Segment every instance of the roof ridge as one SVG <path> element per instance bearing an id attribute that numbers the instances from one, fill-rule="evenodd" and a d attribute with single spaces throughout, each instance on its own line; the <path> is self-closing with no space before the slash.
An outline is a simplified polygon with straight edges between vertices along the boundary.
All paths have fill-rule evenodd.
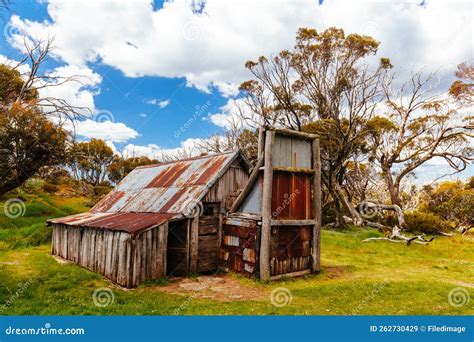
<path id="1" fill-rule="evenodd" d="M 173 161 L 166 162 L 154 164 L 145 165 L 136 167 L 135 169 L 141 169 L 157 167 L 165 165 L 168 165 L 185 161 L 190 161 L 194 160 L 210 158 L 223 155 L 230 154 L 239 153 L 239 150 L 235 150 L 231 151 L 218 153 L 199 156 L 186 158 L 182 159 L 178 159 Z"/>

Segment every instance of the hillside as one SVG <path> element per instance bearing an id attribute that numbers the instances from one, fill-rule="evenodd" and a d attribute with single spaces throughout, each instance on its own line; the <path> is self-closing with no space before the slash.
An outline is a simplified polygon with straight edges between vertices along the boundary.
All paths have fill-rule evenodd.
<path id="1" fill-rule="evenodd" d="M 52 315 L 79 314 L 83 315 L 94 314 L 110 315 L 135 314 L 161 315 L 178 314 L 284 314 L 355 315 L 374 314 L 414 315 L 447 314 L 473 315 L 474 310 L 474 235 L 435 239 L 429 246 L 395 244 L 387 242 L 360 242 L 365 238 L 381 234 L 371 229 L 353 229 L 343 232 L 324 230 L 322 237 L 322 272 L 318 275 L 267 283 L 243 278 L 232 274 L 215 277 L 195 277 L 187 280 L 167 279 L 145 284 L 133 290 L 118 288 L 99 275 L 72 264 L 59 262 L 50 255 L 50 229 L 44 225 L 45 219 L 86 211 L 91 204 L 91 197 L 71 193 L 65 197 L 65 191 L 58 191 L 59 195 L 45 192 L 43 184 L 37 184 L 33 191 L 22 190 L 8 197 L 19 196 L 25 202 L 24 215 L 13 219 L 0 212 L 0 310 L 7 315 L 30 314 Z M 114 299 L 106 308 L 94 305 L 93 294 L 98 288 L 112 288 Z M 472 301 L 459 305 L 453 304 L 452 290 L 470 295 Z M 272 292 L 283 295 L 284 305 L 272 305 Z M 205 290 L 195 285 L 205 282 Z M 4 207 L 7 197 L 1 200 L 0 207 Z"/>

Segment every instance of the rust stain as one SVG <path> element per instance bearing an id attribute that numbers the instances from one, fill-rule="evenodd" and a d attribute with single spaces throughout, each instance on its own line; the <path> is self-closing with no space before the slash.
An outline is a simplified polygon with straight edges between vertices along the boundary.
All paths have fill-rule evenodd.
<path id="1" fill-rule="evenodd" d="M 218 170 L 219 170 L 226 159 L 222 157 L 217 158 L 212 160 L 212 164 L 208 167 L 206 169 L 201 175 L 195 182 L 194 184 L 196 185 L 201 184 L 206 184 L 212 176 L 214 176 Z"/>
<path id="2" fill-rule="evenodd" d="M 108 210 L 119 200 L 125 195 L 125 193 L 121 191 L 113 191 L 107 195 L 94 206 L 90 211 L 92 213 L 102 212 L 106 212 Z"/>
<path id="3" fill-rule="evenodd" d="M 167 187 L 173 185 L 176 180 L 188 169 L 191 164 L 177 163 L 172 165 L 162 172 L 154 179 L 150 183 L 146 188 L 157 187 Z"/>
<path id="4" fill-rule="evenodd" d="M 163 212 L 168 212 L 168 211 L 174 204 L 178 204 L 179 206 L 178 199 L 180 199 L 186 191 L 186 188 L 181 188 L 175 193 L 161 209 L 160 211 Z"/>

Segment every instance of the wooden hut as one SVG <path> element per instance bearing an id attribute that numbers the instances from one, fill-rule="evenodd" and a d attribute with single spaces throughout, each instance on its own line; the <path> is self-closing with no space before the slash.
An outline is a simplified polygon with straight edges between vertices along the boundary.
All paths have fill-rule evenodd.
<path id="1" fill-rule="evenodd" d="M 245 274 L 258 276 L 262 279 L 277 279 L 283 276 L 296 276 L 319 271 L 320 265 L 321 194 L 321 173 L 319 143 L 314 135 L 289 130 L 268 128 L 265 132 L 261 129 L 259 141 L 259 159 L 250 176 L 248 183 L 231 208 L 231 213 L 225 218 L 223 228 L 223 238 L 219 255 L 222 268 L 227 271 L 231 270 Z"/>
<path id="2" fill-rule="evenodd" d="M 218 263 L 218 254 L 221 238 L 223 217 L 246 184 L 249 176 L 249 164 L 240 152 L 231 152 L 150 166 L 138 167 L 119 183 L 117 187 L 87 213 L 49 220 L 48 224 L 52 225 L 52 254 L 71 261 L 103 275 L 117 284 L 127 287 L 134 287 L 144 280 L 156 279 L 168 275 L 187 275 L 191 273 L 216 270 Z"/>

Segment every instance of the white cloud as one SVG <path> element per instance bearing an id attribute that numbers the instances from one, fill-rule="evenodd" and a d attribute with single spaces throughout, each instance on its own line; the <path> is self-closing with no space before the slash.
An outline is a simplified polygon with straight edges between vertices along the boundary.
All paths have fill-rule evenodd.
<path id="1" fill-rule="evenodd" d="M 98 86 L 102 81 L 102 77 L 87 67 L 79 67 L 71 65 L 65 65 L 54 69 L 49 75 L 53 77 L 73 77 L 73 80 L 62 84 L 58 86 L 53 86 L 41 89 L 40 94 L 41 97 L 51 97 L 65 100 L 69 105 L 77 107 L 86 108 L 80 112 L 85 115 L 89 113 L 96 113 L 97 109 L 95 108 L 94 97 L 99 94 L 99 90 Z"/>
<path id="2" fill-rule="evenodd" d="M 139 133 L 135 130 L 127 126 L 123 123 L 117 123 L 109 121 L 98 122 L 88 119 L 87 120 L 81 121 L 76 122 L 75 126 L 76 130 L 75 131 L 77 135 L 82 136 L 88 138 L 94 138 L 101 139 L 115 143 L 123 143 L 131 139 L 133 139 L 139 136 Z"/>
<path id="3" fill-rule="evenodd" d="M 164 157 L 181 157 L 184 155 L 196 155 L 200 152 L 196 148 L 197 143 L 201 142 L 203 139 L 196 139 L 190 138 L 181 142 L 179 147 L 173 148 L 163 148 L 155 144 L 141 145 L 129 144 L 124 147 L 121 151 L 121 153 L 125 158 L 130 157 L 145 156 L 151 159 L 157 159 L 161 160 Z"/>
<path id="4" fill-rule="evenodd" d="M 170 104 L 171 100 L 169 99 L 163 100 L 152 98 L 154 99 L 149 99 L 144 102 L 147 104 L 160 106 L 159 107 L 162 109 L 166 107 Z"/>
<path id="5" fill-rule="evenodd" d="M 209 114 L 205 120 L 209 120 L 215 125 L 225 129 L 229 128 L 236 125 L 245 128 L 255 128 L 253 123 L 258 122 L 258 118 L 250 109 L 245 103 L 243 99 L 228 99 L 227 103 L 223 106 L 219 108 L 221 112 L 217 113 Z"/>
<path id="6" fill-rule="evenodd" d="M 208 92 L 214 86 L 225 96 L 236 95 L 237 84 L 249 77 L 243 66 L 246 60 L 254 59 L 263 54 L 267 55 L 292 46 L 297 28 L 304 26 L 315 27 L 319 30 L 332 26 L 342 27 L 348 32 L 360 32 L 370 34 L 381 41 L 380 54 L 392 58 L 394 65 L 409 69 L 415 64 L 429 68 L 437 68 L 445 65 L 451 73 L 455 64 L 472 57 L 472 3 L 466 2 L 426 1 L 424 6 L 419 5 L 420 1 L 389 2 L 385 1 L 326 1 L 320 6 L 316 0 L 284 1 L 239 1 L 225 2 L 217 0 L 199 1 L 200 11 L 196 11 L 196 1 L 166 1 L 162 9 L 153 10 L 152 1 L 99 1 L 89 2 L 50 0 L 48 4 L 49 21 L 37 22 L 13 16 L 10 24 L 15 28 L 32 36 L 55 36 L 56 57 L 70 64 L 83 66 L 88 62 L 100 61 L 120 70 L 127 76 L 135 77 L 144 76 L 185 77 L 188 85 Z M 13 34 L 10 39 L 18 45 L 20 41 L 18 34 Z"/>
<path id="7" fill-rule="evenodd" d="M 146 118 L 148 116 L 144 113 L 139 113 L 139 116 L 143 118 Z"/>

